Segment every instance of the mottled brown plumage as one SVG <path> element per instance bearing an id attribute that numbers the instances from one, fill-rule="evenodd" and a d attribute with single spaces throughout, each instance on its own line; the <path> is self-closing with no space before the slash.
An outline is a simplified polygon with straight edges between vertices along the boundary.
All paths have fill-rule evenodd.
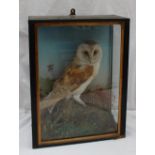
<path id="1" fill-rule="evenodd" d="M 64 87 L 66 87 L 70 90 L 68 91 L 74 91 L 76 89 L 90 77 L 93 73 L 93 66 L 91 65 L 80 66 L 76 65 L 70 65 L 66 70 L 61 78 L 57 80 L 55 85 L 54 88 L 55 90 L 57 86 L 60 85 Z"/>

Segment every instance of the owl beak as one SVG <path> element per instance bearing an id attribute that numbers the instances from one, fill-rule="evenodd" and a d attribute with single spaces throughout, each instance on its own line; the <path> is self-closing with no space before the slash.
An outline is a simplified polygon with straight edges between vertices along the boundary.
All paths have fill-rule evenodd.
<path id="1" fill-rule="evenodd" d="M 93 64 L 93 60 L 91 58 L 90 60 L 90 64 Z"/>

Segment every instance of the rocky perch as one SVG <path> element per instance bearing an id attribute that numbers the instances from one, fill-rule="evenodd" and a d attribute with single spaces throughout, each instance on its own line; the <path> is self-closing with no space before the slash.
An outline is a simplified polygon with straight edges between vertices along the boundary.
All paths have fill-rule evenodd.
<path id="1" fill-rule="evenodd" d="M 91 135 L 102 134 L 111 132 L 115 132 L 117 129 L 117 125 L 114 120 L 113 116 L 110 109 L 111 109 L 110 102 L 102 105 L 101 104 L 100 98 L 97 96 L 98 99 L 91 102 L 90 99 L 89 95 L 93 96 L 92 92 L 91 94 L 87 93 L 82 96 L 83 100 L 87 103 L 87 107 L 84 107 L 72 99 L 67 100 L 63 100 L 58 103 L 51 114 L 49 113 L 48 109 L 45 110 L 41 112 L 41 122 L 42 140 L 57 139 L 82 136 Z M 94 101 L 96 101 L 96 105 L 95 103 Z M 108 97 L 107 100 L 105 101 L 108 101 Z M 95 95 L 97 95 L 96 92 Z"/>

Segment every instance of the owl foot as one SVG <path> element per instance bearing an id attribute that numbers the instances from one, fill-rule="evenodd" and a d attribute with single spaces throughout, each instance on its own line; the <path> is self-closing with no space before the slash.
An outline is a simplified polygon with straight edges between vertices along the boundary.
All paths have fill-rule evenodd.
<path id="1" fill-rule="evenodd" d="M 53 112 L 54 108 L 55 107 L 52 107 L 48 108 L 49 115 L 50 114 Z"/>
<path id="2" fill-rule="evenodd" d="M 73 97 L 75 100 L 76 101 L 81 105 L 84 107 L 86 107 L 87 106 L 83 100 L 82 102 L 82 98 L 81 100 L 80 95 L 74 95 Z"/>

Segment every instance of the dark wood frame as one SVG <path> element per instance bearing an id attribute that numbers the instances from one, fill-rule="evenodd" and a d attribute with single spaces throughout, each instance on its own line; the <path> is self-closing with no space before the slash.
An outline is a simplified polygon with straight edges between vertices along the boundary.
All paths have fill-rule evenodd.
<path id="1" fill-rule="evenodd" d="M 127 92 L 128 70 L 128 66 L 129 44 L 129 24 L 130 20 L 127 18 L 116 16 L 80 16 L 67 16 L 65 17 L 30 17 L 28 23 L 29 21 L 29 48 L 30 54 L 29 52 L 30 68 L 30 74 L 31 96 L 31 100 L 32 122 L 32 132 L 33 148 L 58 145 L 73 143 L 85 142 L 99 140 L 115 138 L 120 138 L 125 136 L 126 122 L 126 118 L 127 96 Z M 99 135 L 90 136 L 86 136 L 73 138 L 69 138 L 58 140 L 44 141 L 43 143 L 41 140 L 39 113 L 39 93 L 38 70 L 38 55 L 37 34 L 37 30 L 38 26 L 44 25 L 45 26 L 49 26 L 56 25 L 54 26 L 67 25 L 65 26 L 74 25 L 79 26 L 83 25 L 87 26 L 100 25 L 112 25 L 115 24 L 120 24 L 121 26 L 121 51 L 120 66 L 120 83 L 119 106 L 119 111 L 118 128 L 117 132 Z"/>

